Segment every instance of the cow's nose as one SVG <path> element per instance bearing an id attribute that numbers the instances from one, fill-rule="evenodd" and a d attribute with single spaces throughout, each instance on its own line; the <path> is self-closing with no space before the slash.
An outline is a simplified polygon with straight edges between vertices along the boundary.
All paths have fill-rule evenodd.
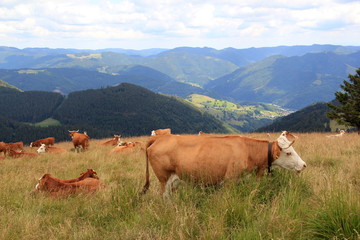
<path id="1" fill-rule="evenodd" d="M 304 163 L 303 168 L 306 168 L 308 166 L 305 164 Z"/>

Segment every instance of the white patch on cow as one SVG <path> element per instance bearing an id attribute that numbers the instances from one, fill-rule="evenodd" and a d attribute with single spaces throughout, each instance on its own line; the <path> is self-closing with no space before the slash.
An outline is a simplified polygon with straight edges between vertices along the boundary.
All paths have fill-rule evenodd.
<path id="1" fill-rule="evenodd" d="M 45 153 L 46 151 L 46 145 L 45 144 L 41 144 L 41 145 L 37 150 L 38 153 Z"/>
<path id="2" fill-rule="evenodd" d="M 291 145 L 294 143 L 290 141 L 286 138 L 286 132 L 283 132 L 277 140 L 280 148 L 282 148 L 279 158 L 275 160 L 271 165 L 275 168 L 282 168 L 299 172 L 306 168 L 306 164 L 297 153 Z"/>
<path id="3" fill-rule="evenodd" d="M 151 136 L 155 136 L 156 135 L 155 130 L 152 130 L 151 135 Z"/>
<path id="4" fill-rule="evenodd" d="M 35 188 L 36 190 L 40 190 L 39 186 L 39 182 L 38 184 L 36 184 Z"/>
<path id="5" fill-rule="evenodd" d="M 169 198 L 172 191 L 174 191 L 178 186 L 181 182 L 181 181 L 177 174 L 172 174 L 168 180 L 165 186 L 165 192 L 163 193 L 163 197 L 165 198 Z"/>
<path id="6" fill-rule="evenodd" d="M 33 143 L 33 142 L 31 142 L 30 145 L 31 148 Z"/>

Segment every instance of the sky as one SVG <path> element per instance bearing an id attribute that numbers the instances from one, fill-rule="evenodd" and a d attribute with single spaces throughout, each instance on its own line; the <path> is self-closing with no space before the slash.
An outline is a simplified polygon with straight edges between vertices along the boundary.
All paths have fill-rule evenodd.
<path id="1" fill-rule="evenodd" d="M 154 48 L 172 48 L 184 46 L 193 47 L 208 47 L 219 49 L 230 47 L 239 49 L 253 47 L 262 47 L 325 44 L 352 46 L 360 46 L 360 0 L 188 0 L 61 0 L 0 0 L 0 46 L 6 46 L 19 48 L 36 47 L 90 49 L 118 48 L 139 50 Z"/>

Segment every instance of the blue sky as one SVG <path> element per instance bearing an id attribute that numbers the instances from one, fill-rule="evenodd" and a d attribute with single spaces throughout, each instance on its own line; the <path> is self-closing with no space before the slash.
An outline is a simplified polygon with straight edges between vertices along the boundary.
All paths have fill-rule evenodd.
<path id="1" fill-rule="evenodd" d="M 159 48 L 172 48 L 181 46 L 200 47 L 209 47 L 220 49 L 229 47 L 240 48 L 277 46 L 282 45 L 306 45 L 317 44 L 360 45 L 360 1 L 336 0 L 202 0 L 185 1 L 181 0 L 136 0 L 132 1 L 112 0 L 1 0 L 0 5 L 0 46 L 8 46 L 20 48 L 33 47 L 94 49 L 113 48 L 138 49 Z"/>

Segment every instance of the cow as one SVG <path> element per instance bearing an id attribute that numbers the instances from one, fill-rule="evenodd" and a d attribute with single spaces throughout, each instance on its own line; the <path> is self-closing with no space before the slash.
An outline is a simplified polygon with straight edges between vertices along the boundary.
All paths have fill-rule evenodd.
<path id="1" fill-rule="evenodd" d="M 3 152 L 4 154 L 4 156 L 6 156 L 7 150 L 7 146 L 5 142 L 0 142 L 0 153 Z"/>
<path id="2" fill-rule="evenodd" d="M 101 145 L 109 145 L 114 146 L 118 145 L 118 146 L 122 145 L 121 136 L 122 135 L 114 135 L 114 138 L 101 143 Z"/>
<path id="3" fill-rule="evenodd" d="M 113 148 L 110 152 L 111 153 L 126 153 L 133 152 L 135 149 L 136 144 L 133 142 L 126 142 L 122 145 L 120 145 Z"/>
<path id="4" fill-rule="evenodd" d="M 345 130 L 340 130 L 339 133 L 334 135 L 329 135 L 325 137 L 331 138 L 336 137 L 341 137 L 345 134 Z"/>
<path id="5" fill-rule="evenodd" d="M 70 179 L 60 179 L 53 177 L 55 180 L 64 182 L 65 183 L 72 183 L 77 182 L 83 180 L 87 178 L 92 178 L 99 179 L 95 170 L 91 169 L 87 169 L 87 171 L 80 173 L 80 176 L 76 178 Z M 39 191 L 39 188 L 38 183 L 35 188 L 31 193 L 31 194 L 35 193 Z"/>
<path id="6" fill-rule="evenodd" d="M 45 192 L 50 193 L 51 196 L 56 197 L 64 197 L 72 194 L 83 193 L 93 193 L 97 191 L 105 185 L 98 179 L 89 177 L 79 181 L 73 182 L 64 182 L 63 180 L 55 178 L 50 174 L 46 173 L 38 181 L 38 183 L 32 193 L 39 192 Z"/>
<path id="7" fill-rule="evenodd" d="M 41 146 L 37 149 L 37 153 L 63 153 L 67 152 L 67 150 L 63 148 L 58 147 L 54 147 L 46 146 L 45 144 L 41 144 Z"/>
<path id="8" fill-rule="evenodd" d="M 8 150 L 17 150 L 24 151 L 23 144 L 23 142 L 21 141 L 13 143 L 6 143 L 6 146 Z"/>
<path id="9" fill-rule="evenodd" d="M 257 176 L 261 177 L 267 168 L 269 173 L 272 167 L 276 168 L 279 167 L 300 172 L 306 167 L 306 164 L 296 152 L 292 146 L 296 138 L 290 132 L 283 131 L 276 141 L 272 142 L 237 136 L 209 137 L 200 138 L 195 135 L 181 135 L 183 136 L 170 135 L 154 136 L 149 138 L 146 147 L 146 181 L 142 191 L 143 195 L 148 190 L 150 185 L 149 176 L 149 162 L 160 183 L 160 193 L 167 197 L 174 181 L 178 179 L 184 180 L 190 179 L 194 182 L 200 182 L 206 185 L 215 185 L 229 179 L 236 179 L 244 172 L 248 172 L 256 170 Z"/>
<path id="10" fill-rule="evenodd" d="M 79 133 L 79 130 L 75 131 L 72 131 L 68 130 L 69 132 L 69 136 L 71 137 L 73 145 L 74 145 L 75 151 L 79 152 L 82 148 L 83 151 L 87 149 L 88 149 L 89 145 L 89 141 L 90 137 L 85 133 L 87 132 L 81 133 Z"/>
<path id="11" fill-rule="evenodd" d="M 152 129 L 151 136 L 160 135 L 164 135 L 171 134 L 171 129 L 169 128 L 165 128 L 167 129 L 161 129 L 153 130 Z"/>
<path id="12" fill-rule="evenodd" d="M 10 149 L 9 150 L 9 156 L 13 157 L 12 158 L 30 157 L 30 158 L 35 157 L 36 157 L 39 155 L 35 153 L 23 152 L 18 152 L 14 150 Z"/>
<path id="13" fill-rule="evenodd" d="M 40 147 L 42 143 L 43 144 L 46 144 L 44 145 L 50 146 L 54 145 L 55 141 L 55 138 L 53 137 L 50 137 L 46 138 L 38 140 L 35 141 L 30 143 L 30 147 Z"/>

